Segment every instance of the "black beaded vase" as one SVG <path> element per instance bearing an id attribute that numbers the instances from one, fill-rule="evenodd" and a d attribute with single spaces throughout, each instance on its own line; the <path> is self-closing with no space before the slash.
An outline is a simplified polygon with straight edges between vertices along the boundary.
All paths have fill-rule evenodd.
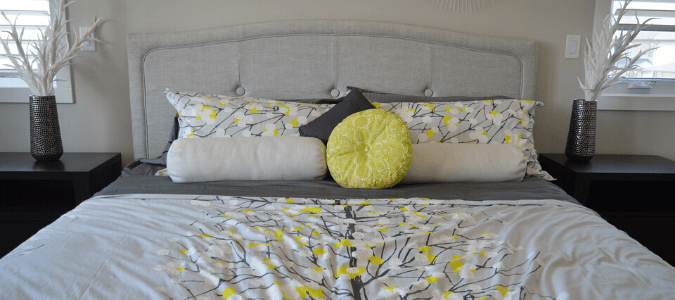
<path id="1" fill-rule="evenodd" d="M 565 153 L 568 159 L 579 162 L 588 162 L 593 158 L 595 150 L 596 122 L 597 108 L 597 101 L 585 101 L 583 98 L 574 100 L 566 146 Z"/>
<path id="2" fill-rule="evenodd" d="M 29 95 L 30 105 L 30 132 L 31 154 L 38 161 L 56 161 L 63 155 L 63 149 L 61 137 L 55 96 L 39 96 Z"/>

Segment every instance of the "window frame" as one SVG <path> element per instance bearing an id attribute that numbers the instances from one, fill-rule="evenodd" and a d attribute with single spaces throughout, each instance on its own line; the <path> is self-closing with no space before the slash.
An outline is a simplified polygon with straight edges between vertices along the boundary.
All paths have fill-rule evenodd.
<path id="1" fill-rule="evenodd" d="M 74 103 L 72 84 L 72 75 L 70 65 L 66 65 L 55 75 L 56 83 L 55 81 L 56 87 L 54 91 L 56 98 L 56 103 Z M 29 97 L 32 93 L 28 87 L 11 87 L 0 85 L 0 104 L 5 103 L 29 103 Z M 53 12 L 58 1 L 48 1 L 50 5 L 50 14 Z M 66 8 L 66 19 L 68 19 L 68 8 Z M 11 77 L 18 76 L 18 73 L 16 73 Z M 68 35 L 67 39 L 70 43 L 70 38 Z M 10 77 L 8 76 L 4 76 L 0 75 L 0 77 Z M 17 27 L 17 31 L 21 29 Z"/>
<path id="2" fill-rule="evenodd" d="M 597 106 L 598 110 L 615 110 L 638 111 L 675 111 L 675 80 L 663 79 L 625 79 L 619 81 L 619 84 L 603 91 L 598 98 Z M 596 0 L 594 19 L 593 33 L 600 26 L 602 21 L 611 11 L 611 5 L 613 0 Z M 641 83 L 652 85 L 652 89 L 628 89 L 628 84 Z"/>

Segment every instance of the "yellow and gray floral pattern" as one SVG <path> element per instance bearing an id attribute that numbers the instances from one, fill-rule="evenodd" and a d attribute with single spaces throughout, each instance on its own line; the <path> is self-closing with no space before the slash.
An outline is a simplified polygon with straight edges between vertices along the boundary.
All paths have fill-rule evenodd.
<path id="1" fill-rule="evenodd" d="M 409 102 L 373 103 L 376 107 L 395 113 L 406 122 L 410 130 L 413 143 L 428 143 L 432 142 L 478 144 L 501 143 L 514 145 L 521 149 L 528 158 L 527 175 L 542 176 L 547 179 L 552 179 L 549 174 L 542 170 L 537 160 L 537 154 L 534 146 L 533 131 L 535 107 L 544 106 L 542 102 L 526 100 L 512 100 L 489 100 L 450 102 Z"/>
<path id="2" fill-rule="evenodd" d="M 201 196 L 191 200 L 191 205 L 204 212 L 203 218 L 190 223 L 186 231 L 168 240 L 165 248 L 156 249 L 157 255 L 164 257 L 165 263 L 155 266 L 154 270 L 174 284 L 170 287 L 157 287 L 171 299 L 183 299 L 193 297 L 200 300 L 215 299 L 424 299 L 442 300 L 477 299 L 533 299 L 525 295 L 539 290 L 528 286 L 530 276 L 539 272 L 545 265 L 540 252 L 511 242 L 501 231 L 512 217 L 501 209 L 514 210 L 508 206 L 472 206 L 460 201 L 441 201 L 429 199 L 350 199 L 338 200 L 299 198 Z M 168 293 L 179 288 L 180 294 Z"/>
<path id="3" fill-rule="evenodd" d="M 168 100 L 179 113 L 179 128 L 178 138 L 229 137 L 270 136 L 298 136 L 299 127 L 315 119 L 330 109 L 335 104 L 308 104 L 300 102 L 280 101 L 248 97 L 233 97 L 195 92 L 175 92 L 167 89 L 165 93 Z"/>

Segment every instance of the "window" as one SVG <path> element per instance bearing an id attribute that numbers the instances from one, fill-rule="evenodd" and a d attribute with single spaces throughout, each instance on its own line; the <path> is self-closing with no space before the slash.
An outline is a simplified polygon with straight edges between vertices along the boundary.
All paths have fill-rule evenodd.
<path id="1" fill-rule="evenodd" d="M 657 48 L 649 53 L 638 61 L 639 69 L 626 74 L 626 78 L 675 79 L 675 0 L 670 1 L 640 0 L 634 0 L 629 6 L 626 15 L 622 18 L 620 29 L 628 28 L 649 18 L 656 18 L 648 23 L 653 25 L 646 30 L 641 32 L 634 41 L 635 44 L 640 44 L 640 46 L 633 49 L 630 55 L 634 55 L 642 49 Z M 615 16 L 623 2 L 614 0 L 612 3 L 612 12 Z"/>
<path id="2" fill-rule="evenodd" d="M 0 0 L 0 11 L 4 12 L 7 17 L 12 23 L 16 22 L 19 33 L 24 29 L 23 42 L 23 46 L 24 50 L 28 50 L 28 43 L 39 38 L 40 30 L 44 30 L 48 26 L 50 19 L 50 2 L 56 1 L 42 0 Z M 12 65 L 8 58 L 0 55 L 0 103 L 27 103 L 30 92 L 27 85 L 13 68 L 5 65 Z M 57 79 L 55 92 L 57 103 L 72 103 L 72 91 L 70 81 L 70 68 L 66 65 L 57 75 Z M 4 32 L 11 29 L 10 25 L 4 17 L 0 16 L 0 37 L 7 40 L 8 34 Z M 17 47 L 10 44 L 10 51 L 16 53 Z M 0 54 L 6 54 L 4 48 L 0 46 Z"/>
<path id="3" fill-rule="evenodd" d="M 638 22 L 642 22 L 648 18 L 659 18 L 650 22 L 652 26 L 642 31 L 634 43 L 641 44 L 639 47 L 643 49 L 658 46 L 659 48 L 644 56 L 638 63 L 641 69 L 625 74 L 619 84 L 602 92 L 598 102 L 598 109 L 605 110 L 630 110 L 675 111 L 675 0 L 633 0 L 628 7 L 628 11 L 621 20 L 620 28 L 628 28 Z M 609 13 L 616 15 L 619 6 L 624 4 L 624 0 L 596 0 L 595 21 L 596 28 Z M 640 49 L 633 49 L 635 54 Z"/>

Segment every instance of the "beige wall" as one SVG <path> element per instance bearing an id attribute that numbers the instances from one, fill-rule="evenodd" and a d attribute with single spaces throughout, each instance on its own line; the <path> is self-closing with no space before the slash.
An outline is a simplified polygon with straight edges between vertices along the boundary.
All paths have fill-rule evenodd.
<path id="1" fill-rule="evenodd" d="M 536 145 L 540 152 L 563 152 L 568 126 L 572 100 L 583 96 L 575 77 L 582 75 L 582 60 L 564 59 L 565 37 L 569 34 L 587 35 L 591 32 L 595 5 L 593 0 L 501 0 L 494 5 L 476 12 L 456 13 L 440 10 L 425 0 L 197 0 L 190 1 L 175 0 L 90 0 L 76 2 L 71 8 L 70 15 L 75 26 L 80 26 L 95 14 L 107 21 L 99 33 L 99 38 L 106 42 L 96 53 L 85 53 L 73 67 L 76 104 L 59 104 L 59 112 L 65 151 L 114 151 L 123 153 L 125 162 L 133 160 L 128 95 L 125 35 L 131 32 L 167 32 L 209 28 L 226 25 L 293 19 L 333 19 L 389 21 L 486 35 L 534 39 L 539 47 L 537 100 L 544 102 L 545 106 L 537 110 L 535 133 Z M 675 112 L 619 112 L 601 111 L 598 115 L 597 153 L 624 153 L 660 155 L 675 160 L 675 142 L 673 138 L 675 130 Z M 0 151 L 29 151 L 27 104 L 0 104 Z"/>

